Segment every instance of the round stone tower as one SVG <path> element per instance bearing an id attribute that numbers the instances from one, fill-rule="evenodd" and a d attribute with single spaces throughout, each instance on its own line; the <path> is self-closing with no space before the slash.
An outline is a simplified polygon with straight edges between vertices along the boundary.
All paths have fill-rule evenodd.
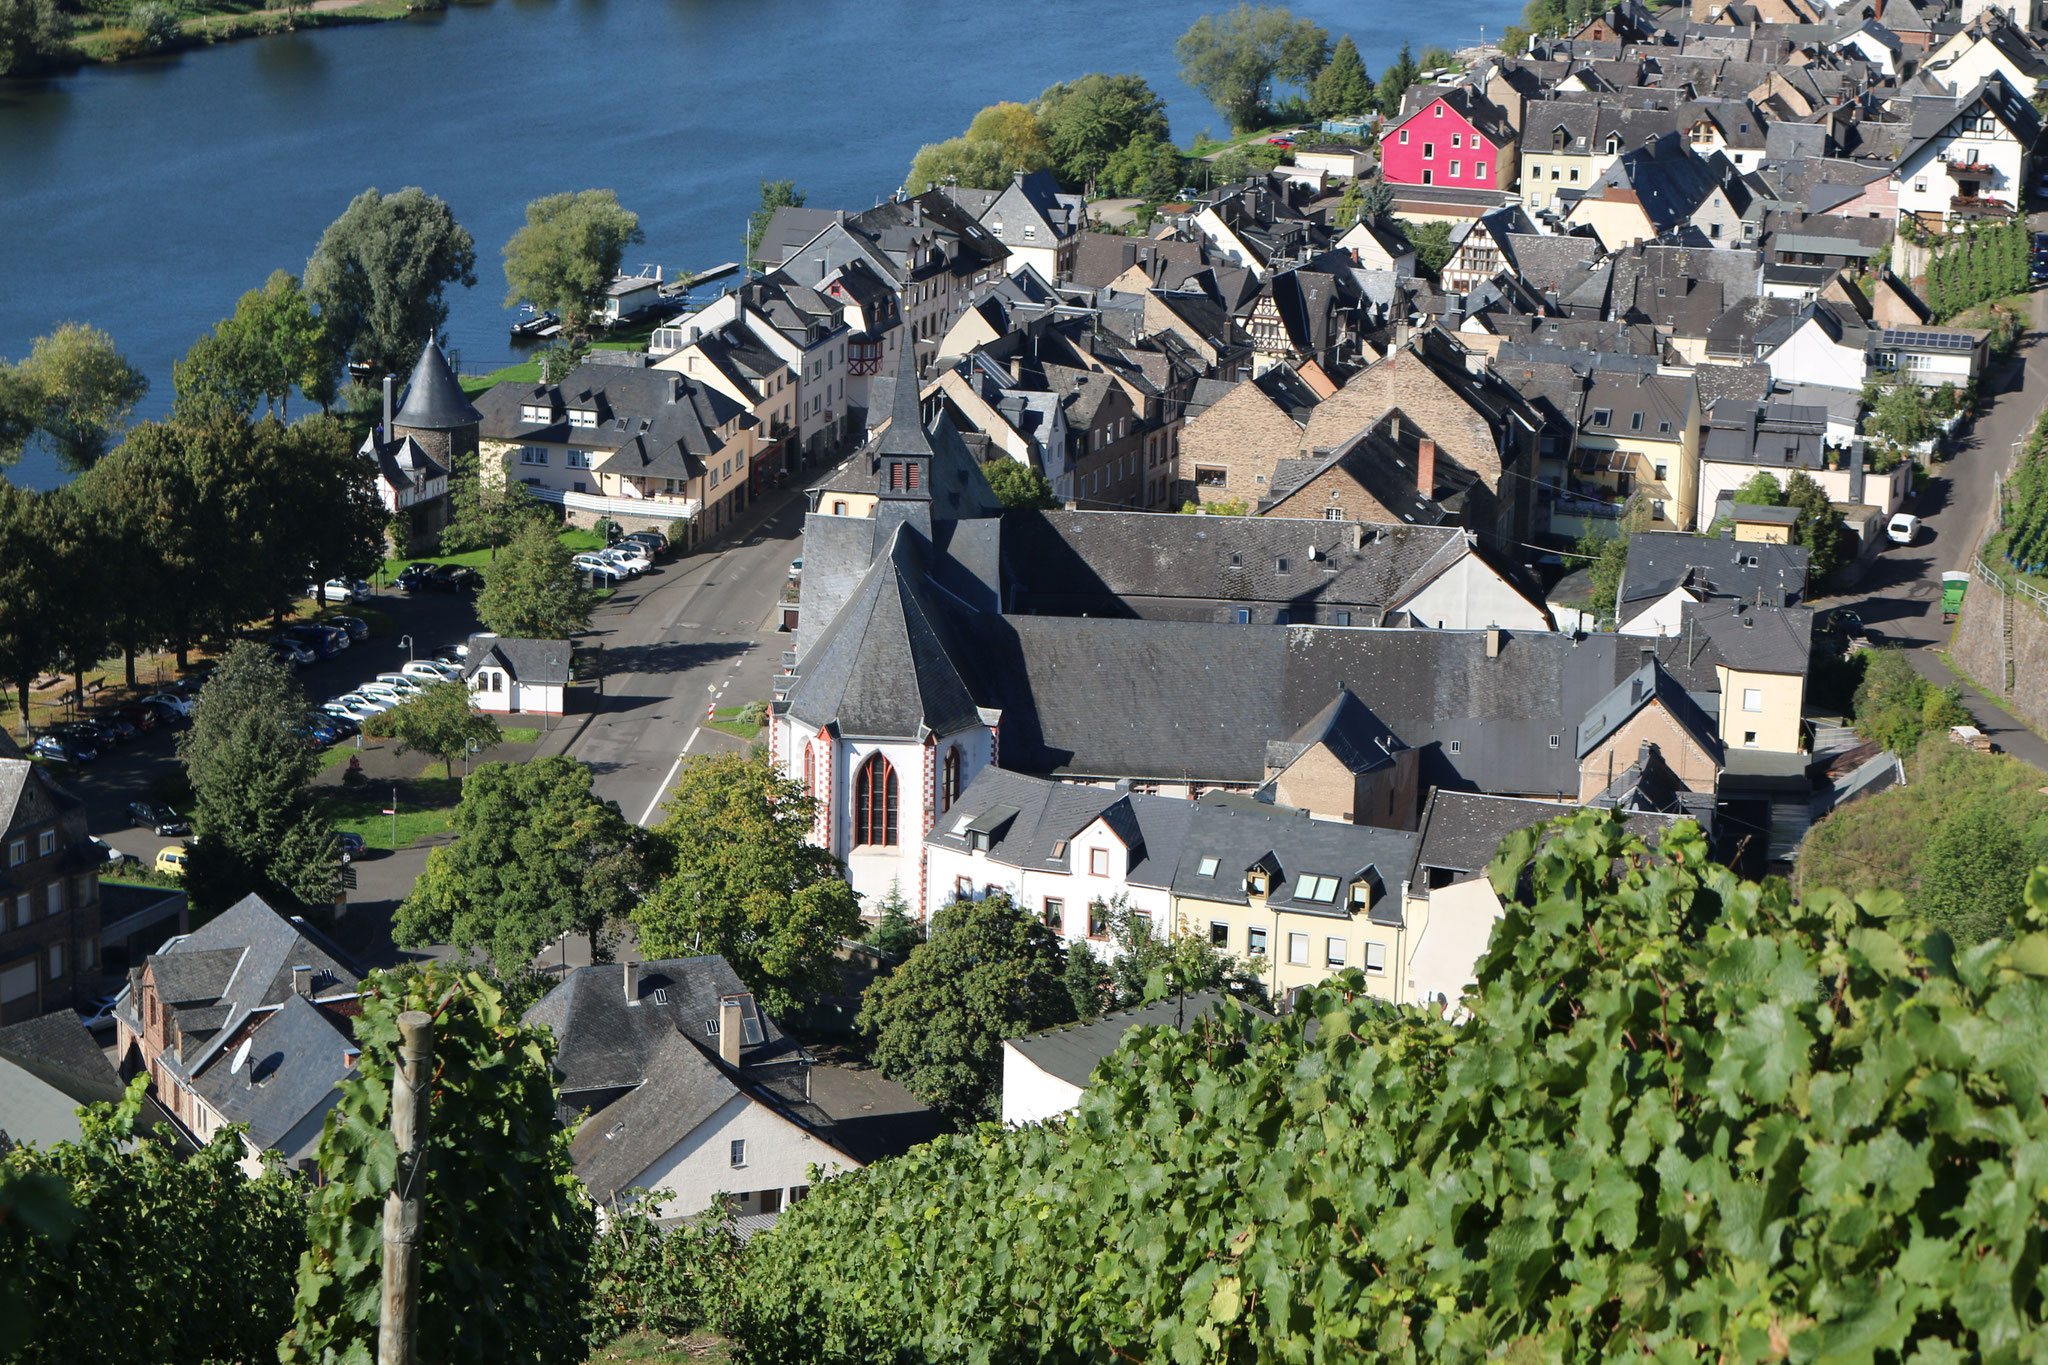
<path id="1" fill-rule="evenodd" d="M 482 416 L 468 400 L 437 342 L 430 336 L 416 364 L 388 436 L 396 440 L 411 436 L 432 459 L 454 474 L 459 457 L 474 457 L 478 450 Z"/>

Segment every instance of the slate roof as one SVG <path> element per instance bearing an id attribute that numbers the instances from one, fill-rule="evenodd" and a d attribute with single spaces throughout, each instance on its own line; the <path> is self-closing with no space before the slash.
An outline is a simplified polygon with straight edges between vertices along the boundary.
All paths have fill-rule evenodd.
<path id="1" fill-rule="evenodd" d="M 1200 991 L 1180 997 L 1171 997 L 1142 1007 L 1105 1014 L 1087 1022 L 1064 1025 L 1009 1040 L 1005 1043 L 1044 1073 L 1085 1089 L 1098 1065 L 1115 1053 L 1133 1031 L 1144 1026 L 1187 1029 L 1216 1009 L 1224 996 L 1216 991 Z"/>
<path id="2" fill-rule="evenodd" d="M 445 477 L 449 471 L 431 458 L 414 437 L 406 435 L 393 440 L 379 440 L 374 430 L 364 441 L 358 452 L 375 460 L 383 482 L 394 489 L 402 491 L 422 485 L 438 477 Z"/>
<path id="3" fill-rule="evenodd" d="M 845 215 L 841 212 L 797 206 L 782 206 L 773 211 L 756 252 L 756 259 L 761 265 L 772 267 L 782 264 L 790 253 L 806 244 Z"/>
<path id="4" fill-rule="evenodd" d="M 909 526 L 897 526 L 856 589 L 801 661 L 801 675 L 789 695 L 790 713 L 816 728 L 835 723 L 843 734 L 871 737 L 920 738 L 921 726 L 941 735 L 957 733 L 978 723 L 978 710 L 962 662 L 967 655 L 945 615 L 927 599 L 928 543 Z"/>
<path id="5" fill-rule="evenodd" d="M 1756 605 L 1748 601 L 1712 601 L 1683 608 L 1683 629 L 1695 626 L 1710 639 L 1721 659 L 1732 669 L 1803 676 L 1810 666 L 1813 610 L 1805 606 Z"/>
<path id="6" fill-rule="evenodd" d="M 54 779 L 24 757 L 0 757 L 0 834 L 23 826 L 41 823 L 64 811 L 78 808 L 82 803 Z"/>
<path id="7" fill-rule="evenodd" d="M 483 437 L 505 441 L 555 443 L 606 454 L 592 461 L 594 471 L 632 476 L 688 479 L 703 474 L 707 461 L 726 445 L 718 429 L 734 421 L 750 426 L 754 419 L 730 397 L 675 372 L 586 363 L 555 385 L 516 381 L 500 382 L 480 397 Z M 569 409 L 592 413 L 594 425 L 571 424 Z M 523 413 L 527 407 L 546 407 L 548 420 L 530 421 Z"/>
<path id="8" fill-rule="evenodd" d="M 1732 537 L 1712 538 L 1683 533 L 1646 531 L 1631 537 L 1618 601 L 1626 616 L 1631 608 L 1661 598 L 1679 586 L 1706 597 L 1755 602 L 1760 592 L 1768 605 L 1781 607 L 1799 602 L 1807 585 L 1809 552 L 1801 546 L 1736 541 Z"/>
<path id="9" fill-rule="evenodd" d="M 1825 408 L 1781 403 L 1759 404 L 1722 400 L 1709 412 L 1699 454 L 1702 461 L 1750 465 L 1773 469 L 1818 469 L 1823 462 L 1827 412 Z"/>
<path id="10" fill-rule="evenodd" d="M 1578 728 L 1576 757 L 1583 759 L 1642 710 L 1653 703 L 1661 703 L 1676 722 L 1689 731 L 1697 742 L 1718 760 L 1721 750 L 1713 722 L 1687 692 L 1655 659 L 1646 661 L 1589 709 Z"/>
<path id="11" fill-rule="evenodd" d="M 1417 488 L 1415 471 L 1407 465 L 1400 447 L 1372 428 L 1360 431 L 1331 451 L 1317 450 L 1309 457 L 1277 460 L 1265 496 L 1260 499 L 1260 510 L 1273 506 L 1329 470 L 1342 467 L 1391 515 L 1400 517 L 1404 524 L 1428 527 L 1443 526 L 1453 518 L 1443 503 L 1467 490 L 1476 478 L 1440 448 L 1435 461 L 1435 497 L 1424 496 Z"/>
<path id="12" fill-rule="evenodd" d="M 72 1010 L 64 1009 L 0 1028 L 0 1056 L 70 1097 L 75 1104 L 119 1101 L 125 1093 L 123 1083 L 104 1053 Z M 0 1085 L 0 1103 L 4 1103 L 6 1087 Z M 5 1118 L 0 1117 L 0 1131 L 8 1128 Z M 16 1138 L 24 1135 L 14 1129 Z"/>
<path id="13" fill-rule="evenodd" d="M 257 1016 L 247 1059 L 239 1070 L 232 1069 L 232 1058 L 216 1052 L 192 1081 L 193 1088 L 228 1122 L 248 1125 L 248 1141 L 260 1150 L 278 1150 L 288 1163 L 312 1154 L 318 1143 L 317 1127 L 295 1144 L 285 1144 L 286 1136 L 339 1100 L 338 1084 L 351 1072 L 346 1057 L 355 1050 L 334 1020 L 311 1002 L 289 992 L 273 1011 Z"/>
<path id="14" fill-rule="evenodd" d="M 410 378 L 403 400 L 393 420 L 393 426 L 427 430 L 448 431 L 476 425 L 482 421 L 481 416 L 465 395 L 436 340 L 430 337 L 423 349 Z"/>
<path id="15" fill-rule="evenodd" d="M 983 831 L 989 838 L 986 857 L 993 863 L 1023 870 L 1074 872 L 1072 838 L 1099 819 L 1108 823 L 1131 853 L 1124 880 L 1133 885 L 1164 888 L 1170 885 L 1194 805 L 1177 798 L 1058 782 L 988 767 L 975 777 L 926 840 L 930 845 L 964 851 L 971 848 L 970 834 Z"/>
<path id="16" fill-rule="evenodd" d="M 1483 873 L 1505 839 L 1517 831 L 1575 813 L 1576 806 L 1517 798 L 1439 790 L 1432 792 L 1422 823 L 1417 873 L 1433 868 L 1454 873 L 1460 882 Z"/>
<path id="17" fill-rule="evenodd" d="M 1906 142 L 1900 148 L 1895 163 L 1902 171 L 1924 150 L 1946 135 L 1950 124 L 1981 101 L 2017 139 L 2023 149 L 2031 149 L 2040 136 L 2042 122 L 2027 100 L 2015 92 L 2000 73 L 1994 71 L 1966 92 L 1951 100 L 1924 97 L 1913 101 L 1912 121 Z"/>
<path id="18" fill-rule="evenodd" d="M 1372 886 L 1372 919 L 1399 924 L 1400 886 L 1412 877 L 1420 841 L 1419 833 L 1309 818 L 1306 812 L 1285 808 L 1260 808 L 1196 801 L 1173 881 L 1174 895 L 1228 904 L 1249 904 L 1245 872 L 1260 864 L 1271 872 L 1266 904 L 1277 909 L 1349 920 L 1355 915 L 1351 887 L 1362 881 Z M 1314 875 L 1337 878 L 1341 888 L 1334 901 L 1310 901 L 1298 897 L 1302 877 Z M 1214 870 L 1205 875 L 1202 870 L 1214 858 Z"/>
<path id="19" fill-rule="evenodd" d="M 736 1081 L 684 1033 L 671 1029 L 651 1034 L 639 1069 L 640 1084 L 584 1123 L 571 1141 L 570 1154 L 577 1174 L 593 1200 L 601 1204 L 626 1191 L 657 1160 L 731 1100 L 743 1093 Z"/>
<path id="20" fill-rule="evenodd" d="M 564 1096 L 631 1088 L 651 1079 L 663 1041 L 681 1034 L 716 1049 L 721 997 L 747 993 L 745 986 L 722 956 L 704 956 L 642 962 L 638 966 L 636 999 L 629 1004 L 624 991 L 624 964 L 601 964 L 574 969 L 524 1015 L 524 1023 L 551 1028 L 557 1047 L 554 1064 Z M 741 1048 L 742 1068 L 795 1057 L 801 1050 L 756 1006 L 763 1042 Z"/>
<path id="21" fill-rule="evenodd" d="M 1335 699 L 1286 741 L 1270 741 L 1267 746 L 1267 765 L 1281 771 L 1310 749 L 1321 744 L 1351 773 L 1363 774 L 1392 764 L 1394 754 L 1407 746 L 1348 689 L 1341 689 Z"/>
<path id="22" fill-rule="evenodd" d="M 502 668 L 515 680 L 530 685 L 564 686 L 569 682 L 573 644 L 567 640 L 524 639 L 476 633 L 470 637 L 463 673 L 465 679 L 472 678 L 479 668 L 490 662 Z"/>

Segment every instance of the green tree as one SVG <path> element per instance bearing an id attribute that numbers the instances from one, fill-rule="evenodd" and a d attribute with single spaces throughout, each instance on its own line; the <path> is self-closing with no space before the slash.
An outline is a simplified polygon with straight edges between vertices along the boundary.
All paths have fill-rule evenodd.
<path id="1" fill-rule="evenodd" d="M 546 756 L 520 764 L 485 763 L 467 777 L 453 820 L 456 841 L 430 850 L 424 874 L 400 906 L 393 921 L 393 940 L 410 948 L 439 942 L 485 952 L 501 975 L 509 977 L 525 967 L 562 932 L 584 933 L 593 944 L 593 960 L 605 961 L 645 876 L 641 832 L 624 819 L 616 803 L 595 796 L 588 767 L 564 756 Z"/>
<path id="2" fill-rule="evenodd" d="M 304 739 L 292 731 L 304 722 L 305 697 L 283 666 L 267 649 L 238 640 L 220 660 L 192 712 L 192 727 L 178 738 L 178 752 L 186 767 L 193 793 L 192 821 L 196 837 L 184 879 L 196 909 L 218 912 L 250 893 L 307 905 L 325 904 L 335 883 L 339 852 L 328 814 L 304 789 L 318 764 Z"/>
<path id="3" fill-rule="evenodd" d="M 502 735 L 495 721 L 474 708 L 467 687 L 453 682 L 426 685 L 421 694 L 393 709 L 386 718 L 402 752 L 420 751 L 444 762 L 448 778 L 454 778 L 453 761 L 474 749 L 478 751 L 498 744 Z"/>
<path id="4" fill-rule="evenodd" d="M 476 454 L 458 456 L 450 481 L 451 520 L 442 532 L 441 547 L 452 554 L 487 549 L 494 564 L 499 550 L 509 545 L 529 526 L 538 525 L 553 535 L 550 510 L 533 497 L 525 484 L 508 479 L 482 480 Z"/>
<path id="5" fill-rule="evenodd" d="M 1175 52 L 1182 80 L 1203 94 L 1237 131 L 1250 131 L 1262 118 L 1275 79 L 1308 87 L 1329 61 L 1328 32 L 1308 20 L 1297 20 L 1285 7 L 1241 4 L 1225 15 L 1203 15 L 1176 41 Z"/>
<path id="6" fill-rule="evenodd" d="M 1799 509 L 1792 533 L 1794 543 L 1805 547 L 1809 554 L 1809 577 L 1815 585 L 1825 584 L 1835 571 L 1854 554 L 1855 540 L 1832 505 L 1824 489 L 1804 470 L 1789 474 L 1785 486 L 1785 505 Z"/>
<path id="7" fill-rule="evenodd" d="M 223 1126 L 197 1153 L 179 1151 L 166 1125 L 140 1124 L 149 1079 L 138 1075 L 119 1104 L 94 1103 L 80 1109 L 81 1137 L 45 1146 L 0 1144 L 0 1186 L 30 1179 L 56 1187 L 73 1213 L 79 1235 L 58 1238 L 12 1218 L 0 1218 L 0 1280 L 20 1295 L 15 1321 L 34 1326 L 5 1357 L 22 1365 L 91 1361 L 114 1365 L 193 1365 L 268 1358 L 290 1318 L 293 1264 L 307 1245 L 302 1187 L 271 1159 L 253 1178 L 239 1167 L 247 1152 L 240 1125 Z"/>
<path id="8" fill-rule="evenodd" d="M 1364 180 L 1355 178 L 1346 184 L 1331 218 L 1332 226 L 1339 230 L 1346 229 L 1356 224 L 1360 218 L 1364 200 Z"/>
<path id="9" fill-rule="evenodd" d="M 289 397 L 295 388 L 327 410 L 336 395 L 339 366 L 321 317 L 316 314 L 297 277 L 280 269 L 261 288 L 243 294 L 232 317 L 223 320 L 174 366 L 175 408 L 182 415 L 202 415 L 217 402 L 244 416 L 251 415 L 258 400 L 282 418 L 289 415 Z"/>
<path id="10" fill-rule="evenodd" d="M 1051 86 L 1037 99 L 1036 108 L 1056 177 L 1068 186 L 1090 191 L 1112 156 L 1131 144 L 1134 139 L 1164 140 L 1170 131 L 1163 101 L 1137 73 L 1117 75 L 1091 73 L 1071 82 Z"/>
<path id="11" fill-rule="evenodd" d="M 352 1031 L 361 1055 L 323 1125 L 317 1157 L 324 1182 L 309 1196 L 309 1247 L 300 1261 L 290 1330 L 275 1350 L 282 1365 L 371 1360 L 378 1328 L 382 1220 L 386 1195 L 404 1180 L 421 1204 L 417 1338 L 436 1360 L 456 1365 L 533 1365 L 582 1358 L 588 1326 L 589 1271 L 595 1218 L 569 1157 L 570 1133 L 558 1121 L 547 1031 L 523 1025 L 505 1009 L 498 991 L 476 974 L 461 975 L 437 965 L 404 978 L 371 977 Z M 405 1170 L 389 1127 L 401 1012 L 415 1009 L 432 1014 L 434 1057 L 424 1153 L 415 1171 Z"/>
<path id="12" fill-rule="evenodd" d="M 1424 71 L 1438 71 L 1455 66 L 1455 58 L 1448 50 L 1438 45 L 1432 45 L 1425 48 L 1417 65 Z"/>
<path id="13" fill-rule="evenodd" d="M 124 443 L 69 485 L 83 516 L 96 533 L 92 571 L 105 639 L 124 657 L 126 684 L 132 688 L 137 684 L 136 654 L 167 637 L 160 571 L 150 520 L 147 483 L 132 476 L 137 467 Z"/>
<path id="14" fill-rule="evenodd" d="M 1404 94 L 1419 78 L 1420 68 L 1413 59 L 1409 45 L 1404 41 L 1396 61 L 1384 70 L 1379 80 L 1376 95 L 1379 108 L 1389 119 L 1399 118 Z"/>
<path id="15" fill-rule="evenodd" d="M 966 136 L 970 141 L 991 145 L 1009 172 L 1020 170 L 1028 172 L 1044 169 L 1051 164 L 1051 154 L 1047 147 L 1044 131 L 1032 106 L 1016 102 L 1001 102 L 980 110 L 967 128 Z"/>
<path id="16" fill-rule="evenodd" d="M 922 146 L 915 155 L 904 188 L 913 197 L 938 186 L 955 185 L 968 188 L 998 189 L 1010 182 L 1011 172 L 1003 163 L 998 147 L 988 143 L 977 143 L 963 136 Z"/>
<path id="17" fill-rule="evenodd" d="M 68 663 L 77 696 L 85 697 L 85 673 L 96 666 L 111 643 L 109 628 L 112 587 L 103 575 L 110 555 L 105 528 L 93 513 L 93 506 L 69 486 L 54 490 L 38 500 L 41 552 L 58 607 L 54 635 Z"/>
<path id="18" fill-rule="evenodd" d="M 1170 198 L 1180 186 L 1182 159 L 1177 149 L 1169 142 L 1139 134 L 1105 164 L 1100 177 L 1100 185 L 1109 192 L 1155 202 Z"/>
<path id="19" fill-rule="evenodd" d="M 1439 220 L 1419 224 L 1405 223 L 1401 225 L 1405 236 L 1416 252 L 1418 269 L 1434 281 L 1452 256 L 1448 223 Z"/>
<path id="20" fill-rule="evenodd" d="M 837 859 L 809 842 L 816 807 L 801 783 L 784 778 L 766 755 L 725 753 L 686 760 L 650 843 L 649 864 L 659 883 L 632 913 L 641 948 L 650 958 L 711 952 L 723 956 L 771 1015 L 797 1011 L 832 987 L 837 939 L 860 932 L 860 907 Z"/>
<path id="21" fill-rule="evenodd" d="M 1191 1028 L 1133 1032 L 1063 1122 L 950 1136 L 819 1186 L 748 1247 L 735 1334 L 758 1365 L 826 1359 L 1428 1360 L 1817 1359 L 1840 1352 L 1909 1360 L 2016 1358 L 2048 1328 L 2048 1289 L 2033 1272 L 2043 1228 L 2033 1154 L 2048 1138 L 2036 1021 L 2048 1015 L 2048 871 L 2033 877 L 2006 941 L 1960 953 L 1898 893 L 1793 895 L 1783 879 L 1747 883 L 1711 860 L 1707 838 L 1685 821 L 1646 844 L 1608 812 L 1513 836 L 1490 872 L 1505 908 L 1455 1017 L 1375 1001 L 1358 970 L 1304 993 L 1290 1014 L 1269 1023 L 1229 1004 Z M 947 1266 L 945 1275 L 904 1275 L 904 1265 Z"/>
<path id="22" fill-rule="evenodd" d="M 71 32 L 70 20 L 55 0 L 0 0 L 0 76 L 27 74 L 43 68 L 65 52 Z"/>
<path id="23" fill-rule="evenodd" d="M 502 557 L 495 557 L 486 583 L 476 600 L 477 615 L 486 628 L 500 635 L 514 638 L 565 639 L 589 628 L 591 596 L 579 586 L 573 558 L 552 527 L 538 520 L 527 520 L 516 533 Z"/>
<path id="24" fill-rule="evenodd" d="M 594 189 L 543 196 L 527 204 L 525 223 L 503 247 L 507 308 L 523 303 L 559 314 L 566 332 L 587 334 L 605 303 L 609 286 L 618 274 L 625 248 L 645 241 L 637 215 L 623 208 L 612 189 Z"/>
<path id="25" fill-rule="evenodd" d="M 983 465 L 982 472 L 1005 509 L 1052 510 L 1058 507 L 1058 500 L 1051 485 L 1042 472 L 1027 462 L 1011 458 L 997 458 Z"/>
<path id="26" fill-rule="evenodd" d="M 1145 913 L 1132 911 L 1125 897 L 1118 896 L 1106 906 L 1110 944 L 1107 971 L 1110 1008 L 1130 1008 L 1169 994 L 1230 988 L 1259 1002 L 1265 999 L 1264 985 L 1254 964 L 1236 959 L 1196 934 L 1173 934 L 1159 930 Z"/>
<path id="27" fill-rule="evenodd" d="M 940 909 L 933 919 L 929 941 L 915 948 L 900 968 L 868 987 L 858 1024 L 872 1039 L 875 1066 L 921 1101 L 962 1122 L 994 1118 L 1001 1087 L 1001 1041 L 1073 1019 L 1072 1006 L 1061 975 L 1063 964 L 1059 940 L 1043 923 L 999 892 L 978 900 L 958 900 Z"/>
<path id="28" fill-rule="evenodd" d="M 1358 214 L 1359 219 L 1377 223 L 1384 222 L 1392 213 L 1395 206 L 1395 191 L 1376 173 L 1361 193 Z"/>
<path id="29" fill-rule="evenodd" d="M 1093 1019 L 1114 1006 L 1116 987 L 1110 968 L 1097 957 L 1087 942 L 1077 942 L 1068 947 L 1062 974 L 1062 984 L 1076 1018 L 1083 1021 Z"/>
<path id="30" fill-rule="evenodd" d="M 1871 410 L 1865 427 L 1896 449 L 1902 451 L 1916 445 L 1934 433 L 1936 420 L 1932 402 L 1921 386 L 1903 374 L 1894 373 L 1888 383 L 1875 378 L 1865 386 L 1864 400 Z"/>
<path id="31" fill-rule="evenodd" d="M 926 933 L 922 924 L 912 916 L 899 884 L 892 882 L 891 889 L 878 905 L 875 924 L 864 935 L 864 941 L 882 952 L 899 959 L 905 958 L 916 946 L 926 941 Z"/>
<path id="32" fill-rule="evenodd" d="M 0 675 L 13 685 L 17 710 L 22 718 L 26 738 L 31 684 L 58 655 L 57 626 L 60 616 L 61 587 L 55 581 L 47 555 L 41 497 L 0 478 Z"/>
<path id="33" fill-rule="evenodd" d="M 1783 486 L 1774 474 L 1767 470 L 1760 470 L 1734 492 L 1733 502 L 1740 505 L 1757 506 L 1785 506 L 1786 502 Z"/>
<path id="34" fill-rule="evenodd" d="M 1367 113 L 1373 102 L 1374 88 L 1352 37 L 1347 34 L 1339 39 L 1329 63 L 1315 79 L 1310 96 L 1312 108 L 1320 118 L 1331 119 Z"/>
<path id="35" fill-rule="evenodd" d="M 363 191 L 324 232 L 305 270 L 304 290 L 319 308 L 335 352 L 368 367 L 373 374 L 408 374 L 431 334 L 445 325 L 448 310 L 443 294 L 450 284 L 475 285 L 475 243 L 444 202 L 413 186 L 387 196 L 373 188 Z"/>
<path id="36" fill-rule="evenodd" d="M 322 585 L 331 577 L 362 577 L 374 571 L 381 562 L 390 516 L 380 498 L 373 463 L 361 457 L 346 425 L 340 419 L 322 415 L 287 426 L 266 422 L 260 434 L 279 446 L 278 464 L 283 468 L 275 483 L 281 519 L 291 527 L 291 545 L 280 557 L 287 590 L 295 593 L 301 585 L 295 581 L 302 567 Z"/>
<path id="37" fill-rule="evenodd" d="M 77 472 L 92 467 L 127 426 L 134 409 L 149 387 L 147 378 L 125 360 L 106 333 L 83 323 L 62 323 L 54 332 L 34 340 L 30 356 L 13 368 L 10 402 L 16 407 L 15 430 L 23 423 L 46 438 L 64 465 Z M 0 444 L 9 433 L 0 430 Z"/>
<path id="38" fill-rule="evenodd" d="M 1998 808 L 1980 804 L 1954 813 L 1943 819 L 1920 849 L 1915 861 L 1919 884 L 1916 901 L 1922 912 L 1963 944 L 1979 943 L 2003 933 L 2024 900 L 2029 872 L 2039 860 L 2039 850 L 2029 850 L 2014 822 Z"/>
<path id="39" fill-rule="evenodd" d="M 771 181 L 763 177 L 760 182 L 760 197 L 758 206 L 750 216 L 747 246 L 749 260 L 757 260 L 760 244 L 776 209 L 784 207 L 802 207 L 805 203 L 805 193 L 790 179 Z"/>

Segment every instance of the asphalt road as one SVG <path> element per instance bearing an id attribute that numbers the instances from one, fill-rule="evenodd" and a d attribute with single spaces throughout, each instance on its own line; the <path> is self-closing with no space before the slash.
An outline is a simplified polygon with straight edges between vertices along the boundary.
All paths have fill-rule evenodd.
<path id="1" fill-rule="evenodd" d="M 2015 444 L 2024 438 L 2048 400 L 2048 350 L 2040 345 L 2048 328 L 2048 290 L 2032 294 L 2033 326 L 2022 338 L 2013 359 L 1990 387 L 1991 401 L 1947 462 L 1936 466 L 1926 487 L 1906 509 L 1923 518 L 1920 541 L 1909 547 L 1886 545 L 1852 592 L 1815 602 L 1816 606 L 1850 606 L 1888 639 L 1908 649 L 1914 666 L 1933 682 L 1957 685 L 1978 726 L 2007 752 L 2048 771 L 2048 743 L 1948 669 L 1933 650 L 1946 647 L 1954 629 L 1942 623 L 1939 605 L 1943 571 L 1966 570 L 1988 528 L 1994 476 L 2008 476 L 2015 459 Z"/>

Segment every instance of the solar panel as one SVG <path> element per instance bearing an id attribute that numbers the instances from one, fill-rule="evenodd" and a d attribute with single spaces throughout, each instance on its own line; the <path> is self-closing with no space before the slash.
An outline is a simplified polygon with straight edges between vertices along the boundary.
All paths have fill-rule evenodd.
<path id="1" fill-rule="evenodd" d="M 1976 340 L 1962 333 L 1885 329 L 1880 344 L 1884 346 L 1902 346 L 1926 350 L 1968 351 L 1974 349 Z"/>

